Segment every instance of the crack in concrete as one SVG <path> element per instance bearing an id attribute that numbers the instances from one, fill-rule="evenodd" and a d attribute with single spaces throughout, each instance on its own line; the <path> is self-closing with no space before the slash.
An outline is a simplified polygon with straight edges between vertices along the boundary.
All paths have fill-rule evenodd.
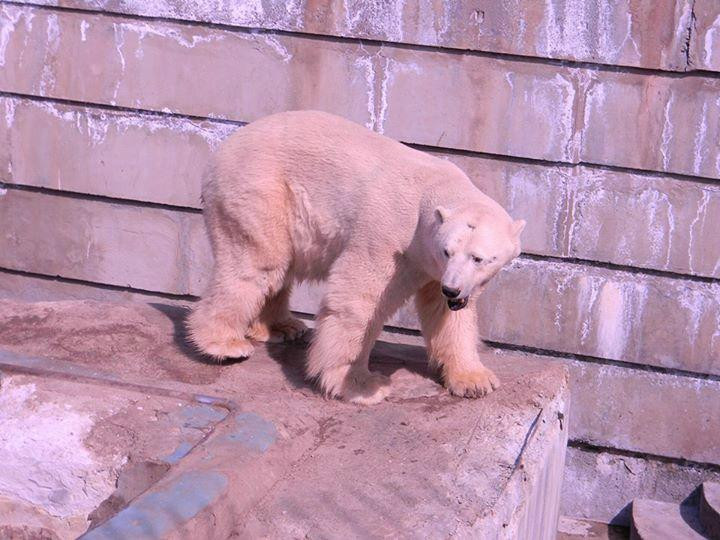
<path id="1" fill-rule="evenodd" d="M 513 466 L 512 473 L 513 474 L 517 471 L 521 464 L 524 456 L 525 451 L 531 439 L 537 430 L 538 428 L 538 422 L 545 408 L 540 408 L 537 414 L 531 424 L 526 434 Z"/>
<path id="2" fill-rule="evenodd" d="M 691 50 L 693 31 L 696 25 L 696 21 L 695 6 L 696 0 L 691 0 L 690 9 L 690 16 L 686 32 L 686 38 L 685 36 L 683 51 L 685 55 L 685 62 L 684 71 L 689 71 L 692 65 Z"/>

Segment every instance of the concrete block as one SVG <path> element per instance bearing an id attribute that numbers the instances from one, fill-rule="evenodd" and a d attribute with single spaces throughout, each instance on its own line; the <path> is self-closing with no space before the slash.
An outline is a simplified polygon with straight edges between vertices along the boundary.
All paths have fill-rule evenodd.
<path id="1" fill-rule="evenodd" d="M 512 54 L 684 71 L 686 67 L 685 38 L 690 21 L 690 1 L 683 0 L 650 5 L 634 0 L 627 0 L 610 4 L 597 0 L 552 1 L 540 4 L 531 0 L 521 0 L 514 3 L 490 2 L 480 4 L 444 2 L 436 4 L 419 1 L 392 0 L 385 2 L 326 0 L 314 3 L 311 9 L 298 2 L 267 1 L 240 9 L 230 0 L 179 4 L 175 2 L 129 3 L 118 0 L 42 0 L 36 3 L 149 16 L 213 22 L 248 27 L 273 29 L 471 50 L 489 51 Z"/>
<path id="2" fill-rule="evenodd" d="M 5 111 L 5 122 L 0 121 L 0 140 L 6 142 L 0 152 L 0 171 L 5 182 L 60 190 L 199 208 L 201 177 L 211 153 L 237 126 L 216 122 L 191 120 L 179 118 L 72 106 L 50 102 L 5 97 L 0 99 L 0 109 Z"/>
<path id="3" fill-rule="evenodd" d="M 718 186 L 660 177 L 624 173 L 580 167 L 571 184 L 566 256 L 709 277 L 720 278 L 720 243 L 713 225 L 720 219 L 720 190 Z"/>
<path id="4" fill-rule="evenodd" d="M 720 483 L 707 481 L 702 484 L 700 492 L 699 509 L 699 514 L 700 520 L 708 535 L 712 538 L 716 538 L 720 537 Z"/>
<path id="5" fill-rule="evenodd" d="M 541 159 L 575 162 L 577 158 L 575 135 L 574 108 L 576 89 L 571 70 L 537 64 L 478 57 L 398 49 L 393 51 L 385 63 L 383 75 L 387 81 L 383 99 L 387 104 L 381 119 L 380 130 L 400 140 L 430 145 Z"/>
<path id="6" fill-rule="evenodd" d="M 0 17 L 9 31 L 2 58 L 7 68 L 0 75 L 0 84 L 9 91 L 138 108 L 249 121 L 273 112 L 308 107 L 336 113 L 408 142 L 567 162 L 589 162 L 719 178 L 718 126 L 707 120 L 718 114 L 716 99 L 720 83 L 716 78 L 686 78 L 561 67 L 547 64 L 383 46 L 283 35 L 255 34 L 163 22 L 107 17 L 89 18 L 81 13 L 53 12 L 18 6 L 4 6 Z"/>
<path id="7" fill-rule="evenodd" d="M 573 397 L 573 413 L 570 419 L 570 435 L 573 440 L 598 446 L 615 448 L 697 462 L 720 464 L 720 435 L 716 427 L 716 420 L 720 414 L 718 399 L 720 395 L 720 381 L 695 378 L 569 360 L 566 364 L 570 372 Z"/>
<path id="8" fill-rule="evenodd" d="M 11 269 L 28 271 L 154 291 L 185 294 L 199 289 L 198 280 L 206 276 L 187 257 L 196 255 L 195 248 L 185 248 L 187 240 L 205 237 L 200 215 L 39 194 L 8 189 L 0 199 L 0 266 Z M 199 258 L 208 268 L 212 258 L 205 240 L 206 255 Z"/>
<path id="9" fill-rule="evenodd" d="M 627 362 L 713 374 L 720 374 L 720 285 L 716 283 L 701 283 L 565 263 L 519 259 L 492 281 L 478 303 L 481 332 L 484 338 L 499 342 L 586 355 Z"/>
<path id="10" fill-rule="evenodd" d="M 697 507 L 643 499 L 636 499 L 632 505 L 631 540 L 702 540 L 707 538 L 699 519 Z"/>
<path id="11" fill-rule="evenodd" d="M 640 455 L 631 456 L 616 453 L 572 447 L 568 448 L 561 509 L 562 514 L 576 517 L 625 526 L 630 526 L 632 500 L 638 498 L 652 499 L 677 504 L 684 500 L 703 481 L 720 479 L 720 471 L 691 464 L 657 459 Z"/>
<path id="12" fill-rule="evenodd" d="M 179 300 L 175 301 L 163 295 L 128 291 L 121 288 L 114 288 L 97 284 L 74 282 L 45 277 L 22 274 L 18 274 L 0 270 L 0 299 L 10 299 L 27 302 L 67 300 L 92 300 L 116 302 L 144 302 L 161 301 L 171 304 L 175 302 L 186 305 L 189 302 Z"/>
<path id="13" fill-rule="evenodd" d="M 720 5 L 712 0 L 696 0 L 693 6 L 693 13 L 695 17 L 694 26 L 691 36 L 690 49 L 690 60 L 691 68 L 719 72 L 720 68 Z"/>
<path id="14" fill-rule="evenodd" d="M 177 332 L 184 312 L 161 306 L 121 305 L 86 301 L 36 304 L 0 303 L 1 330 L 0 369 L 14 378 L 39 376 L 49 384 L 72 375 L 74 381 L 62 381 L 65 390 L 100 408 L 112 406 L 120 397 L 103 401 L 92 397 L 111 388 L 169 400 L 190 401 L 176 408 L 175 415 L 185 419 L 178 428 L 201 431 L 212 424 L 212 433 L 197 444 L 173 447 L 163 460 L 171 465 L 166 475 L 87 534 L 86 538 L 133 537 L 263 536 L 290 537 L 300 534 L 368 536 L 387 534 L 397 538 L 427 536 L 555 538 L 558 494 L 567 429 L 560 420 L 567 412 L 567 377 L 564 368 L 516 357 L 500 363 L 490 354 L 487 360 L 503 379 L 503 387 L 483 400 L 463 400 L 448 395 L 420 366 L 399 362 L 398 358 L 412 361 L 419 351 L 385 344 L 372 354 L 372 367 L 390 375 L 396 391 L 392 399 L 370 409 L 320 398 L 302 378 L 303 348 L 289 345 L 260 348 L 250 360 L 228 365 L 209 365 L 183 346 Z M 165 425 L 144 422 L 143 442 L 174 446 L 170 438 L 156 436 Z M 157 350 L 170 351 L 173 367 L 158 373 Z M 94 384 L 94 392 L 80 392 L 74 384 Z M 93 416 L 77 410 L 87 421 L 87 428 L 93 430 Z M 45 339 L 26 339 L 42 327 Z M 120 444 L 115 450 L 120 459 L 129 450 Z M 90 446 L 90 452 L 101 452 L 107 445 Z M 80 332 L 104 339 L 81 339 Z M 79 490 L 82 504 L 92 505 Z M 143 407 L 140 415 L 154 415 Z"/>
<path id="15" fill-rule="evenodd" d="M 0 74 L 0 85 L 8 91 L 162 111 L 167 110 L 193 115 L 251 120 L 282 110 L 305 108 L 336 112 L 361 123 L 368 121 L 367 100 L 373 89 L 364 75 L 370 67 L 374 47 L 353 46 L 351 54 L 342 44 L 305 38 L 243 33 L 203 27 L 111 17 L 90 17 L 82 13 L 52 12 L 25 7 L 5 5 L 0 12 L 0 20 L 7 29 L 8 37 L 0 58 L 5 67 Z"/>
<path id="16" fill-rule="evenodd" d="M 720 114 L 720 103 L 716 100 L 720 89 L 720 79 L 695 77 L 675 78 L 635 74 L 606 72 L 599 76 L 590 76 L 584 86 L 585 102 L 583 113 L 582 145 L 580 153 L 581 161 L 716 178 L 720 177 L 720 148 L 714 143 L 720 136 L 720 126 L 711 120 Z"/>

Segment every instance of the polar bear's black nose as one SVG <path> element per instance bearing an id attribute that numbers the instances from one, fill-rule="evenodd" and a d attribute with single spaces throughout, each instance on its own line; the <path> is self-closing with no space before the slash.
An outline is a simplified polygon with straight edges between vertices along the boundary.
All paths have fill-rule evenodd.
<path id="1" fill-rule="evenodd" d="M 460 294 L 460 290 L 459 289 L 451 288 L 444 286 L 442 286 L 442 293 L 448 298 L 455 298 Z"/>

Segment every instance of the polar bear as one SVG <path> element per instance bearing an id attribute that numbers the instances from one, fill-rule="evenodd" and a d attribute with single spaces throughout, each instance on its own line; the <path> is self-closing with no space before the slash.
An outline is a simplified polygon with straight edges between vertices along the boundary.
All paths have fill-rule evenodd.
<path id="1" fill-rule="evenodd" d="M 327 285 L 308 352 L 307 375 L 318 382 L 324 394 L 363 404 L 379 403 L 389 392 L 389 378 L 368 370 L 369 353 L 386 320 L 413 294 L 431 364 L 439 370 L 443 383 L 453 395 L 472 397 L 487 394 L 499 385 L 497 377 L 479 361 L 475 297 L 504 265 L 520 253 L 519 236 L 526 222 L 513 220 L 500 205 L 481 192 L 458 167 L 446 160 L 413 149 L 345 119 L 318 111 L 294 111 L 271 115 L 240 128 L 221 145 L 208 168 L 203 185 L 204 216 L 214 256 L 214 272 L 208 289 L 187 320 L 190 337 L 199 350 L 218 359 L 249 356 L 253 351 L 251 341 L 294 340 L 306 331 L 305 325 L 290 314 L 288 302 L 293 284 L 303 280 L 325 280 Z"/>

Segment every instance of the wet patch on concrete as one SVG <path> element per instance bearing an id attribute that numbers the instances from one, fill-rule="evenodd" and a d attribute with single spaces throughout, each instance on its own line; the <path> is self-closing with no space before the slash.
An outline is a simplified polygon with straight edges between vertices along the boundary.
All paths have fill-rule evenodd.
<path id="1" fill-rule="evenodd" d="M 201 405 L 187 405 L 180 410 L 180 416 L 184 427 L 200 429 L 204 429 L 218 422 L 227 416 L 227 412 L 209 405 L 199 404 Z"/>
<path id="2" fill-rule="evenodd" d="M 276 427 L 273 423 L 254 413 L 250 412 L 237 413 L 235 417 L 236 426 L 232 432 L 226 435 L 226 440 L 243 445 L 247 448 L 263 453 L 267 451 L 275 442 L 278 435 Z"/>
<path id="3" fill-rule="evenodd" d="M 159 538 L 185 523 L 207 507 L 227 489 L 228 481 L 225 475 L 214 471 L 192 471 L 181 475 L 170 484 L 138 498 L 135 502 L 102 525 L 82 536 L 83 540 L 116 540 L 120 538 L 131 538 L 138 540 Z"/>
<path id="4" fill-rule="evenodd" d="M 172 465 L 178 462 L 189 453 L 193 446 L 190 442 L 181 442 L 172 453 L 164 457 L 163 460 L 164 462 Z"/>
<path id="5" fill-rule="evenodd" d="M 90 523 L 90 529 L 94 528 L 127 506 L 130 501 L 141 494 L 162 478 L 170 470 L 170 464 L 162 462 L 146 461 L 135 462 L 131 458 L 119 473 L 116 490 L 92 512 L 87 516 Z"/>

